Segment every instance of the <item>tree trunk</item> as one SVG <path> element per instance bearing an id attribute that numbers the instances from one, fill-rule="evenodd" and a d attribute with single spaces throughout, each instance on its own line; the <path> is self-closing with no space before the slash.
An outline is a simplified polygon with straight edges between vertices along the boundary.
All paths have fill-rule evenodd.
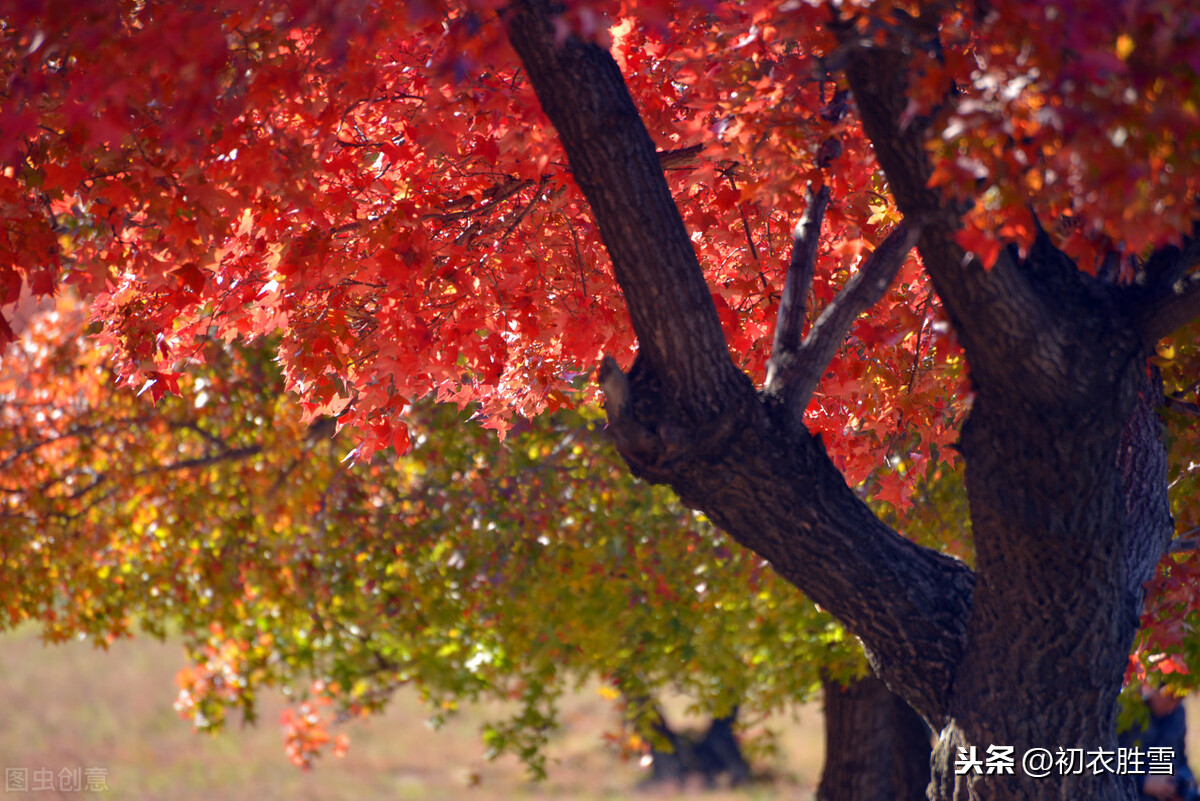
<path id="1" fill-rule="evenodd" d="M 818 801 L 924 801 L 930 778 L 931 732 L 923 720 L 902 699 L 890 692 L 880 679 L 871 676 L 843 686 L 835 681 L 824 681 L 826 750 L 825 764 L 816 797 Z"/>
<path id="2" fill-rule="evenodd" d="M 675 731 L 658 708 L 653 709 L 650 773 L 647 784 L 657 784 L 667 782 L 684 785 L 697 778 L 705 787 L 714 788 L 723 780 L 730 786 L 740 786 L 751 779 L 750 768 L 743 754 L 735 730 L 737 711 L 736 706 L 728 715 L 712 719 L 707 729 L 697 734 Z"/>
<path id="3" fill-rule="evenodd" d="M 1114 773 L 1071 775 L 1034 769 L 1025 756 L 1064 749 L 1115 750 L 1115 703 L 1142 606 L 1143 586 L 1171 537 L 1164 454 L 1154 413 L 1158 389 L 1146 366 L 1155 341 L 1199 310 L 1200 295 L 1173 290 L 1187 264 L 1165 250 L 1147 262 L 1136 287 L 1115 287 L 1085 273 L 1042 234 L 1024 257 L 1011 247 L 987 268 L 956 243 L 963 207 L 931 186 L 926 143 L 933 120 L 911 118 L 908 81 L 911 40 L 875 41 L 847 22 L 839 55 L 865 131 L 902 214 L 918 228 L 921 259 L 967 357 L 974 401 L 961 438 L 976 555 L 973 568 L 907 541 L 881 521 L 849 488 L 798 411 L 779 401 L 789 392 L 760 392 L 733 366 L 699 265 L 647 132 L 609 52 L 555 31 L 551 2 L 518 0 L 505 15 L 508 36 L 567 152 L 573 176 L 590 204 L 629 308 L 641 350 L 628 376 L 608 363 L 601 376 L 612 437 L 634 474 L 667 485 L 841 621 L 860 639 L 877 674 L 940 732 L 932 764 L 932 799 L 1133 799 L 1132 780 Z M 958 756 L 974 749 L 982 769 L 957 771 Z M 828 365 L 812 364 L 794 373 L 822 375 Z"/>
<path id="4" fill-rule="evenodd" d="M 1006 248 L 989 270 L 955 244 L 958 215 L 930 187 L 923 126 L 902 124 L 907 100 L 908 56 L 897 48 L 855 49 L 845 69 L 864 125 L 904 215 L 931 215 L 918 244 L 923 261 L 968 356 L 975 398 L 961 437 L 975 550 L 975 584 L 965 640 L 933 760 L 931 797 L 940 799 L 1047 798 L 1131 799 L 1134 791 L 1129 777 L 1106 771 L 1063 774 L 1052 761 L 1059 749 L 1115 750 L 1116 701 L 1142 608 L 1143 588 L 1174 531 L 1167 500 L 1166 459 L 1156 410 L 1161 400 L 1161 382 L 1148 372 L 1146 359 L 1163 319 L 1148 326 L 1138 289 L 1115 287 L 1084 273 L 1041 232 L 1023 259 L 1015 247 Z M 1011 748 L 1014 765 L 988 771 L 987 755 Z M 983 769 L 959 770 L 961 755 L 983 761 Z M 1052 755 L 1049 771 L 1025 760 Z M 1159 278 L 1149 271 L 1139 278 L 1152 286 Z"/>

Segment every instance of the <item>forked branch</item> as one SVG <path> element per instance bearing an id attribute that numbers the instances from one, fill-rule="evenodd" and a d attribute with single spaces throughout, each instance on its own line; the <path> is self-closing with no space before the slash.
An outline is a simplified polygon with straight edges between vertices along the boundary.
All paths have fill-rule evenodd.
<path id="1" fill-rule="evenodd" d="M 790 346 L 792 336 L 798 337 L 798 323 L 794 318 L 796 306 L 781 307 L 774 350 L 768 372 L 767 391 L 782 400 L 792 419 L 798 422 L 818 383 L 856 318 L 882 298 L 920 235 L 920 226 L 905 222 L 897 226 L 864 261 L 859 269 L 822 313 L 803 342 L 798 347 Z M 799 267 L 796 283 L 812 281 L 812 263 L 798 265 L 794 254 L 787 281 L 787 288 L 793 285 L 793 268 Z"/>
<path id="2" fill-rule="evenodd" d="M 640 119 L 612 55 L 572 36 L 557 36 L 551 0 L 514 0 L 503 15 L 509 38 L 566 150 L 574 179 L 590 205 L 628 307 L 640 350 L 628 375 L 608 358 L 599 373 L 613 441 L 636 476 L 671 485 L 685 504 L 701 510 L 733 538 L 769 561 L 775 570 L 840 619 L 864 642 L 884 678 L 931 720 L 941 721 L 949 714 L 949 690 L 963 651 L 975 579 L 962 563 L 905 540 L 883 523 L 849 487 L 816 438 L 804 430 L 781 431 L 773 412 L 730 358 L 713 302 L 691 240 L 663 174 L 664 165 Z M 884 291 L 917 235 L 905 226 L 863 264 L 861 272 L 796 352 L 823 352 L 827 341 L 838 343 L 849 322 Z M 797 277 L 797 293 L 802 299 L 805 279 Z"/>

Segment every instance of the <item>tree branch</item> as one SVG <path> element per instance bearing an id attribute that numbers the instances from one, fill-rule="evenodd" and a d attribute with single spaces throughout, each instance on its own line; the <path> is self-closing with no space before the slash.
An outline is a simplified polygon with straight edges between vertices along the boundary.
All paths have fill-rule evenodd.
<path id="1" fill-rule="evenodd" d="M 124 418 L 93 425 L 77 426 L 63 432 L 54 434 L 45 438 L 31 442 L 14 449 L 11 453 L 6 454 L 0 462 L 0 470 L 6 470 L 10 467 L 21 457 L 67 438 L 82 437 L 102 431 L 123 426 L 141 425 L 152 420 L 148 415 L 138 417 Z"/>
<path id="2" fill-rule="evenodd" d="M 806 301 L 813 280 L 820 233 L 830 194 L 827 186 L 823 184 L 814 196 L 810 186 L 806 191 L 807 207 L 793 233 L 793 248 L 777 318 L 771 358 L 768 367 L 765 389 L 770 393 L 779 394 L 781 381 L 779 376 L 785 362 L 794 359 L 802 343 Z"/>
<path id="3" fill-rule="evenodd" d="M 885 174 L 889 188 L 904 218 L 922 222 L 922 232 L 918 247 L 936 291 L 968 352 L 994 347 L 997 334 L 1013 327 L 1013 321 L 1023 318 L 1020 308 L 1014 317 L 1013 309 L 998 295 L 982 265 L 959 246 L 953 237 L 961 226 L 962 204 L 950 202 L 928 184 L 933 170 L 925 148 L 928 120 L 923 118 L 907 119 L 909 58 L 901 43 L 860 42 L 853 24 L 847 24 L 841 32 L 844 69 L 862 124 Z M 972 362 L 973 375 L 983 365 Z"/>
<path id="4" fill-rule="evenodd" d="M 1160 249 L 1148 261 L 1146 270 L 1149 286 L 1131 286 L 1123 290 L 1127 308 L 1146 345 L 1152 345 L 1200 315 L 1200 272 L 1191 272 L 1200 262 L 1200 238 L 1189 238 L 1182 249 L 1173 246 Z"/>
<path id="5" fill-rule="evenodd" d="M 856 318 L 881 299 L 919 237 L 920 228 L 902 221 L 866 259 L 859 269 L 822 313 L 802 345 L 792 354 L 784 353 L 782 362 L 775 376 L 775 393 L 782 397 L 785 407 L 794 419 L 799 420 L 818 383 Z"/>
<path id="6" fill-rule="evenodd" d="M 542 107 L 559 133 L 574 178 L 590 204 L 624 296 L 639 343 L 639 360 L 664 383 L 663 390 L 687 417 L 703 421 L 753 390 L 730 357 L 718 317 L 689 236 L 664 176 L 661 158 L 644 126 L 615 61 L 606 50 L 571 36 L 556 43 L 552 4 L 544 0 L 524 0 L 509 7 L 504 18 L 509 39 L 527 71 Z"/>
<path id="7" fill-rule="evenodd" d="M 1113 389 L 1097 383 L 1108 380 L 1092 367 L 1104 362 L 1132 362 L 1141 345 L 1128 318 L 1115 309 L 1110 288 L 1083 272 L 1040 231 L 1026 258 L 1020 258 L 1015 248 L 1003 248 L 994 266 L 987 268 L 954 239 L 970 201 L 950 199 L 929 184 L 932 168 L 925 144 L 930 135 L 931 119 L 907 115 L 911 61 L 905 43 L 894 38 L 882 43 L 863 41 L 850 24 L 842 30 L 845 72 L 859 111 L 860 118 L 903 218 L 923 225 L 918 245 L 923 263 L 967 355 L 973 385 L 981 394 L 1037 406 L 1086 405 Z"/>
<path id="8" fill-rule="evenodd" d="M 1200 419 L 1200 404 L 1184 400 L 1180 397 L 1173 395 L 1166 398 L 1164 402 L 1166 407 L 1177 413 L 1194 418 Z"/>
<path id="9" fill-rule="evenodd" d="M 704 147 L 703 143 L 670 150 L 658 151 L 657 155 L 663 169 L 692 169 L 699 166 L 699 155 Z"/>
<path id="10" fill-rule="evenodd" d="M 609 415 L 609 431 L 634 474 L 654 482 L 670 484 L 686 505 L 702 510 L 734 539 L 767 559 L 776 571 L 841 620 L 861 638 L 882 677 L 931 720 L 942 721 L 949 713 L 950 689 L 964 649 L 974 583 L 973 573 L 958 561 L 905 540 L 883 523 L 849 488 L 815 436 L 781 418 L 779 404 L 760 397 L 731 359 L 699 264 L 664 177 L 662 165 L 610 54 L 570 36 L 556 45 L 551 5 L 543 0 L 516 0 L 504 16 L 509 38 L 567 152 L 573 176 L 590 204 L 629 309 L 641 352 L 628 376 L 607 359 L 600 376 Z M 850 294 L 870 297 L 872 281 L 861 279 L 867 286 Z"/>
<path id="11" fill-rule="evenodd" d="M 1200 537 L 1200 527 L 1195 527 L 1177 536 L 1172 540 L 1166 553 L 1173 554 L 1197 549 L 1197 537 Z"/>

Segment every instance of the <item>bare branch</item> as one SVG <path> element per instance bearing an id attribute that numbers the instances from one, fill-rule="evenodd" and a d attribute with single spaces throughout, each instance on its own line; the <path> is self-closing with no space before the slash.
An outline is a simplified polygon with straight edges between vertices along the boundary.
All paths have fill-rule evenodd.
<path id="1" fill-rule="evenodd" d="M 231 461 L 240 461 L 260 454 L 263 450 L 261 445 L 252 445 L 238 448 L 229 448 L 202 456 L 151 466 L 118 475 L 108 472 L 97 473 L 89 484 L 62 496 L 56 496 L 56 500 L 71 502 L 79 500 L 109 481 L 118 480 L 124 482 L 152 475 L 191 470 Z M 44 483 L 37 488 L 38 493 L 47 494 L 52 487 L 65 482 L 74 476 L 68 475 Z"/>
<path id="2" fill-rule="evenodd" d="M 453 201 L 451 205 L 467 205 L 467 209 L 437 214 L 426 214 L 421 219 L 430 219 L 448 223 L 489 213 L 504 203 L 508 198 L 525 189 L 536 185 L 532 180 L 522 180 L 510 177 L 504 183 L 489 190 L 487 201 L 475 207 L 470 207 L 474 201 L 472 197 L 466 196 Z"/>
<path id="3" fill-rule="evenodd" d="M 1147 344 L 1152 344 L 1178 329 L 1200 315 L 1200 271 L 1183 277 L 1151 296 L 1142 298 L 1135 306 L 1135 318 L 1138 329 Z"/>
<path id="4" fill-rule="evenodd" d="M 1152 345 L 1200 315 L 1200 273 L 1194 269 L 1200 264 L 1200 222 L 1190 237 L 1185 237 L 1182 247 L 1170 245 L 1157 249 L 1140 269 L 1135 284 L 1115 290 L 1146 345 Z"/>
<path id="5" fill-rule="evenodd" d="M 535 191 L 531 200 L 515 217 L 510 224 L 499 238 L 500 243 L 508 238 L 522 221 L 527 217 L 546 194 L 546 189 L 549 183 L 549 177 L 543 176 Z"/>
<path id="6" fill-rule="evenodd" d="M 920 235 L 920 226 L 901 222 L 865 260 L 858 271 L 823 312 L 794 356 L 781 365 L 775 379 L 775 391 L 798 421 L 816 386 L 856 318 L 882 298 Z"/>
<path id="7" fill-rule="evenodd" d="M 1167 407 L 1173 411 L 1194 418 L 1200 419 L 1200 404 L 1193 402 L 1184 400 L 1180 397 L 1173 395 L 1167 397 L 1164 402 Z"/>
<path id="8" fill-rule="evenodd" d="M 820 232 L 830 195 L 827 185 L 822 185 L 814 196 L 810 187 L 806 191 L 807 207 L 793 233 L 793 248 L 777 318 L 771 359 L 768 368 L 766 388 L 769 393 L 776 393 L 781 386 L 779 378 L 784 363 L 794 358 L 802 343 L 805 303 L 815 272 L 815 264 Z"/>
<path id="9" fill-rule="evenodd" d="M 657 155 L 663 169 L 692 169 L 699 166 L 699 154 L 705 145 L 697 144 L 690 146 L 668 150 L 657 151 Z"/>
<path id="10" fill-rule="evenodd" d="M 0 470 L 5 470 L 12 466 L 19 458 L 33 452 L 67 438 L 82 437 L 123 426 L 143 425 L 151 420 L 149 416 L 116 419 L 101 424 L 85 426 L 78 426 L 70 429 L 24 445 L 15 449 L 0 461 Z"/>
<path id="11" fill-rule="evenodd" d="M 1200 527 L 1195 527 L 1181 534 L 1172 541 L 1167 551 L 1168 555 L 1197 549 L 1197 538 L 1200 537 Z"/>
<path id="12" fill-rule="evenodd" d="M 261 445 L 251 445 L 243 447 L 228 449 L 220 452 L 146 468 L 132 473 L 130 477 L 135 477 L 167 472 L 184 471 L 230 461 L 240 461 L 260 454 L 263 449 Z"/>

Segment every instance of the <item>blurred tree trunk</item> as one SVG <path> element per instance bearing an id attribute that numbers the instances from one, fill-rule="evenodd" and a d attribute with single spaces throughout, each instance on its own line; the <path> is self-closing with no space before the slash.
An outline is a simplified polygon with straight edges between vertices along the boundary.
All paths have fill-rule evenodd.
<path id="1" fill-rule="evenodd" d="M 924 801 L 930 777 L 931 732 L 923 720 L 902 699 L 890 692 L 874 675 L 843 686 L 833 681 L 824 682 L 825 708 L 826 758 L 817 795 L 818 801 Z"/>
<path id="2" fill-rule="evenodd" d="M 698 778 L 707 787 L 716 787 L 722 778 L 731 786 L 737 786 L 751 780 L 750 767 L 743 754 L 735 730 L 737 715 L 736 707 L 725 716 L 712 719 L 708 728 L 701 733 L 681 733 L 671 728 L 656 705 L 652 713 L 650 765 L 651 772 L 645 784 L 669 782 L 685 785 L 691 778 Z"/>

